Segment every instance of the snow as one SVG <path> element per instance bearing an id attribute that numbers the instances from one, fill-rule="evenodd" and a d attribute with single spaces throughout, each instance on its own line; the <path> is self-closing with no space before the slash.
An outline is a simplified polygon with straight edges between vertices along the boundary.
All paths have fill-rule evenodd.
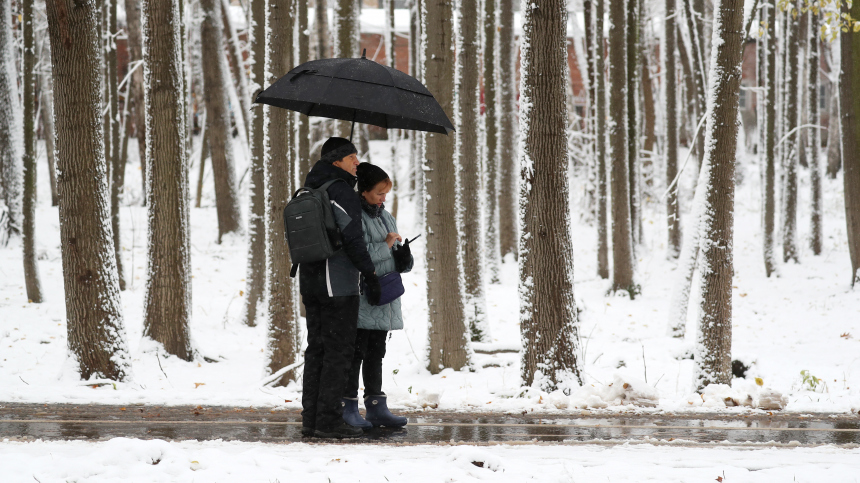
<path id="1" fill-rule="evenodd" d="M 668 447 L 650 444 L 613 446 L 575 445 L 412 446 L 273 444 L 254 443 L 141 440 L 118 438 L 103 442 L 0 442 L 0 465 L 4 470 L 4 481 L 14 483 L 86 481 L 90 483 L 121 482 L 178 482 L 201 481 L 236 482 L 278 482 L 297 481 L 310 483 L 380 481 L 421 483 L 426 482 L 558 482 L 585 481 L 636 482 L 725 481 L 733 483 L 775 481 L 856 481 L 860 468 L 860 450 L 830 447 L 781 449 L 753 446 L 737 449 L 706 447 L 683 447 L 682 442 Z"/>

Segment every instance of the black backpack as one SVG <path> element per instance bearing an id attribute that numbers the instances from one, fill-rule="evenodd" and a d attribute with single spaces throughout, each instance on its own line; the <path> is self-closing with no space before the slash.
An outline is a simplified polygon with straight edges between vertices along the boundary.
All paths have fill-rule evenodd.
<path id="1" fill-rule="evenodd" d="M 283 214 L 285 229 L 285 239 L 288 245 L 292 264 L 291 277 L 294 277 L 299 264 L 326 260 L 335 254 L 342 246 L 342 238 L 339 229 L 336 224 L 327 190 L 329 186 L 336 182 L 345 180 L 336 179 L 327 182 L 316 189 L 307 187 L 299 188 L 284 209 Z"/>

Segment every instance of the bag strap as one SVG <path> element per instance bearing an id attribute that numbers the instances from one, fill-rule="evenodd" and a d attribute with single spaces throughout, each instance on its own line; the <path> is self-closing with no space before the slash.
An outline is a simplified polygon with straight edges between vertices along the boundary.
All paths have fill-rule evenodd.
<path id="1" fill-rule="evenodd" d="M 386 221 L 382 213 L 380 213 L 379 217 L 386 229 L 390 234 L 391 232 L 391 230 Z M 387 236 L 387 233 L 386 234 Z"/>
<path id="2" fill-rule="evenodd" d="M 299 267 L 299 264 L 293 263 L 291 267 L 290 274 L 290 278 L 295 278 L 297 271 Z"/>

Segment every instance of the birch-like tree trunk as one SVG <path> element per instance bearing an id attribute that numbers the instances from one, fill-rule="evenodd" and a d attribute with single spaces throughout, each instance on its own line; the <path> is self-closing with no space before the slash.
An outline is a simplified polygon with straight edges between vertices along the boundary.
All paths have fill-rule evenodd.
<path id="1" fill-rule="evenodd" d="M 814 254 L 819 255 L 822 250 L 823 239 L 822 214 L 822 172 L 820 164 L 821 132 L 818 126 L 820 122 L 819 87 L 820 69 L 820 42 L 819 38 L 820 16 L 815 14 L 811 9 L 807 12 L 808 20 L 807 51 L 808 55 L 807 106 L 807 123 L 815 127 L 808 130 L 807 134 L 809 145 L 807 157 L 810 173 L 811 205 L 811 222 L 810 245 Z"/>
<path id="2" fill-rule="evenodd" d="M 457 141 L 460 175 L 461 239 L 465 294 L 465 315 L 473 343 L 487 341 L 489 328 L 484 290 L 483 231 L 481 227 L 482 208 L 479 133 L 478 129 L 480 84 L 479 65 L 480 42 L 479 33 L 479 0 L 462 0 L 459 5 L 459 30 L 457 46 L 458 93 L 457 124 Z"/>
<path id="3" fill-rule="evenodd" d="M 23 138 L 24 142 L 23 159 L 23 195 L 22 230 L 23 264 L 26 292 L 28 301 L 34 303 L 42 303 L 42 293 L 35 248 L 35 214 L 37 178 L 36 174 L 35 123 L 36 118 L 35 87 L 36 79 L 35 68 L 36 64 L 35 37 L 36 18 L 34 10 L 34 0 L 23 0 L 22 5 L 23 68 L 22 74 L 23 94 Z"/>
<path id="4" fill-rule="evenodd" d="M 53 0 L 46 3 L 55 85 L 55 115 L 57 136 L 60 243 L 62 255 L 68 347 L 79 368 L 82 379 L 93 377 L 121 380 L 127 376 L 130 359 L 126 346 L 117 272 L 109 220 L 110 202 L 102 126 L 102 90 L 94 87 L 99 85 L 104 65 L 100 39 L 100 12 L 95 1 Z"/>
<path id="5" fill-rule="evenodd" d="M 595 132 L 596 138 L 597 199 L 597 233 L 598 237 L 597 258 L 597 268 L 598 276 L 603 279 L 609 279 L 608 231 L 608 208 L 607 203 L 608 189 L 607 185 L 606 146 L 606 123 L 607 115 L 605 79 L 605 51 L 604 32 L 605 0 L 596 0 L 595 25 L 595 47 L 596 95 L 595 108 L 596 128 Z"/>
<path id="6" fill-rule="evenodd" d="M 180 0 L 144 0 L 142 4 L 144 51 L 144 88 L 146 129 L 148 133 L 147 166 L 151 189 L 147 191 L 148 221 L 148 275 L 144 308 L 144 334 L 163 344 L 165 351 L 186 361 L 193 358 L 189 329 L 191 314 L 190 243 L 189 218 L 189 188 L 186 150 L 185 146 L 186 126 L 184 121 L 185 94 L 180 17 Z"/>
<path id="7" fill-rule="evenodd" d="M 798 263 L 799 259 L 796 241 L 797 237 L 797 167 L 800 147 L 798 141 L 799 137 L 797 129 L 799 105 L 798 98 L 800 94 L 799 85 L 799 46 L 800 40 L 798 19 L 800 15 L 799 0 L 793 0 L 788 5 L 788 10 L 786 20 L 786 56 L 787 62 L 785 83 L 787 91 L 784 113 L 785 131 L 783 167 L 784 171 L 782 222 L 782 236 L 783 262 L 791 260 Z"/>
<path id="8" fill-rule="evenodd" d="M 763 232 L 763 252 L 766 275 L 770 277 L 777 268 L 774 249 L 774 239 L 776 202 L 775 198 L 776 166 L 777 104 L 777 84 L 776 80 L 777 68 L 777 38 L 775 34 L 776 30 L 776 8 L 772 7 L 762 10 L 767 14 L 766 65 L 765 124 L 764 163 L 762 216 Z"/>
<path id="9" fill-rule="evenodd" d="M 0 0 L 0 190 L 7 208 L 9 217 L 7 229 L 10 234 L 20 234 L 22 219 L 22 148 L 21 128 L 23 121 L 22 112 L 19 98 L 18 81 L 15 53 L 16 46 L 12 31 L 12 20 L 14 16 L 10 0 Z"/>
<path id="10" fill-rule="evenodd" d="M 634 247 L 641 242 L 640 184 L 639 147 L 640 142 L 639 115 L 639 53 L 640 49 L 639 28 L 639 0 L 629 0 L 627 11 L 626 45 L 627 65 L 627 96 L 628 162 L 629 196 L 632 242 Z M 635 255 L 632 259 L 635 266 Z"/>
<path id="11" fill-rule="evenodd" d="M 221 10 L 221 0 L 201 0 L 200 4 L 203 16 L 200 28 L 203 63 L 204 96 L 206 108 L 213 176 L 215 181 L 215 192 L 218 223 L 218 243 L 226 233 L 241 232 L 241 221 L 236 186 L 229 110 L 227 106 L 227 75 L 226 60 L 222 49 L 223 44 Z"/>
<path id="12" fill-rule="evenodd" d="M 498 0 L 499 8 L 498 46 L 498 79 L 499 83 L 498 128 L 498 148 L 499 166 L 498 181 L 499 225 L 500 255 L 503 257 L 510 253 L 517 257 L 518 234 L 517 219 L 518 208 L 516 182 L 518 170 L 518 159 L 516 142 L 517 100 L 517 87 L 515 63 L 517 59 L 517 46 L 515 35 L 513 0 Z"/>
<path id="13" fill-rule="evenodd" d="M 426 258 L 427 270 L 427 293 L 429 324 L 429 370 L 433 375 L 446 368 L 461 369 L 470 364 L 469 330 L 464 323 L 464 309 L 462 297 L 462 265 L 458 254 L 457 207 L 456 194 L 458 189 L 456 177 L 457 163 L 454 137 L 429 132 L 425 137 L 425 212 L 425 232 L 427 236 Z M 455 73 L 455 36 L 452 20 L 455 16 L 451 1 L 427 1 L 422 3 L 423 17 L 424 82 L 427 87 L 434 95 L 444 112 L 452 114 L 456 108 L 454 103 Z"/>
<path id="14" fill-rule="evenodd" d="M 288 247 L 284 239 L 282 212 L 293 192 L 294 161 L 293 112 L 268 106 L 264 108 L 266 211 L 265 217 L 266 225 L 268 309 L 269 315 L 268 340 L 269 357 L 268 368 L 272 374 L 296 361 L 300 347 L 300 335 L 298 327 L 298 301 L 294 291 L 293 279 L 289 276 L 291 265 Z M 294 42 L 293 31 L 293 0 L 269 0 L 266 4 L 266 47 L 265 74 L 266 84 L 270 85 L 292 67 Z M 285 386 L 297 376 L 295 370 L 284 374 L 274 385 Z"/>
<path id="15" fill-rule="evenodd" d="M 609 17 L 611 24 L 609 31 L 610 93 L 609 98 L 611 165 L 610 176 L 611 190 L 613 261 L 613 291 L 626 290 L 632 299 L 637 294 L 638 290 L 633 279 L 633 264 L 632 241 L 629 197 L 628 144 L 628 135 L 626 111 L 627 105 L 627 62 L 626 47 L 627 15 L 628 0 L 615 0 L 610 3 Z"/>
<path id="16" fill-rule="evenodd" d="M 496 284 L 500 283 L 499 273 L 501 255 L 499 225 L 499 178 L 500 162 L 498 152 L 498 118 L 499 114 L 498 99 L 498 62 L 496 58 L 498 39 L 498 0 L 483 0 L 483 35 L 482 40 L 484 113 L 483 117 L 484 145 L 482 151 L 486 174 L 485 194 L 486 212 L 486 252 L 487 274 L 490 283 Z"/>
<path id="17" fill-rule="evenodd" d="M 248 117 L 250 153 L 249 213 L 248 232 L 249 243 L 248 264 L 246 274 L 246 290 L 247 295 L 244 313 L 244 322 L 251 327 L 256 325 L 258 307 L 264 297 L 266 282 L 265 205 L 265 165 L 263 111 L 262 106 L 256 106 L 247 113 Z M 249 87 L 254 98 L 262 89 L 262 84 L 265 80 L 265 64 L 266 42 L 265 24 L 266 0 L 251 0 L 250 8 L 249 35 L 251 58 L 251 83 Z"/>
<path id="18" fill-rule="evenodd" d="M 695 383 L 699 390 L 712 383 L 730 384 L 731 378 L 733 243 L 734 182 L 738 127 L 737 121 L 741 76 L 742 52 L 744 40 L 743 25 L 744 9 L 743 0 L 716 0 L 710 66 L 711 71 L 710 80 L 713 84 L 708 97 L 705 146 L 707 151 L 703 168 L 708 170 L 706 195 L 706 206 L 699 230 L 703 237 L 700 243 L 701 298 L 699 320 L 699 329 L 695 358 Z"/>
<path id="19" fill-rule="evenodd" d="M 860 61 L 860 32 L 841 33 L 841 52 L 840 103 L 842 127 L 843 179 L 848 245 L 851 263 L 851 283 L 854 288 L 860 281 L 860 121 Z M 852 19 L 860 19 L 860 2 L 855 1 L 849 9 L 844 3 L 841 12 L 850 14 Z"/>
<path id="20" fill-rule="evenodd" d="M 529 386 L 536 382 L 546 391 L 582 384 L 577 314 L 573 290 L 573 250 L 570 238 L 570 210 L 568 196 L 568 175 L 559 175 L 568 165 L 565 92 L 567 51 L 566 42 L 567 11 L 563 0 L 539 0 L 525 5 L 521 68 L 521 138 L 520 219 L 523 235 L 519 243 L 519 261 L 520 327 L 523 344 L 521 371 L 523 385 Z"/>
<path id="21" fill-rule="evenodd" d="M 675 47 L 677 43 L 675 35 L 677 30 L 676 26 L 677 10 L 676 0 L 666 0 L 665 7 L 666 16 L 664 22 L 664 29 L 665 35 L 663 48 L 664 58 L 665 108 L 666 144 L 665 173 L 666 185 L 670 186 L 677 175 L 678 149 L 678 140 L 677 87 Z M 676 258 L 680 255 L 681 243 L 680 216 L 678 194 L 679 184 L 668 191 L 666 199 L 667 226 L 668 232 L 667 254 L 669 258 Z"/>
<path id="22" fill-rule="evenodd" d="M 142 183 L 142 198 L 144 206 L 147 200 L 146 151 L 146 139 L 144 93 L 144 66 L 139 66 L 132 75 L 130 90 L 134 108 L 133 122 L 135 127 L 135 136 L 137 140 Z M 127 43 L 129 54 L 129 63 L 143 60 L 141 32 L 141 0 L 125 0 Z"/>

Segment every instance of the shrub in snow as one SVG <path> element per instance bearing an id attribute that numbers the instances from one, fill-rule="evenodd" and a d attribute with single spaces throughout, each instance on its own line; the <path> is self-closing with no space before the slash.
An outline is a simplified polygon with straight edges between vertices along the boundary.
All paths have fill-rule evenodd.
<path id="1" fill-rule="evenodd" d="M 582 409 L 591 408 L 604 408 L 612 406 L 630 405 L 644 407 L 656 407 L 659 401 L 658 391 L 643 381 L 633 378 L 615 374 L 612 383 L 605 385 L 587 385 L 582 387 L 571 396 L 571 402 L 574 407 Z"/>

